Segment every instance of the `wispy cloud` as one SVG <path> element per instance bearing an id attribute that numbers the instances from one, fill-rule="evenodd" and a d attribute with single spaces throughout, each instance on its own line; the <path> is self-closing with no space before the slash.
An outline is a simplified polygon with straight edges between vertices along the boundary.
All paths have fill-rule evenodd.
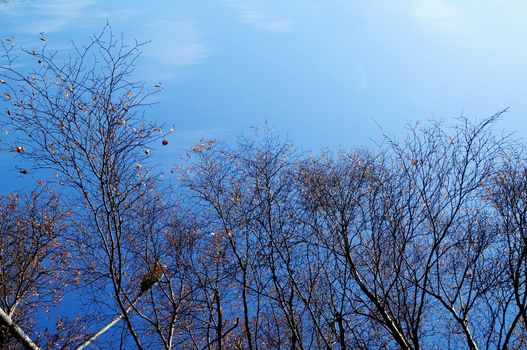
<path id="1" fill-rule="evenodd" d="M 158 19 L 146 24 L 144 31 L 150 33 L 154 38 L 144 54 L 155 59 L 157 63 L 167 66 L 185 66 L 197 64 L 208 55 L 209 49 L 201 41 L 194 21 L 186 19 L 181 19 L 169 20 Z"/>
<path id="2" fill-rule="evenodd" d="M 141 26 L 136 26 L 130 35 L 137 38 L 140 41 L 151 41 L 144 49 L 140 73 L 148 77 L 148 81 L 159 81 L 166 82 L 179 77 L 181 73 L 191 66 L 202 63 L 210 54 L 210 49 L 202 39 L 196 22 L 190 19 L 161 19 L 157 18 L 147 22 Z"/>
<path id="3" fill-rule="evenodd" d="M 32 5 L 33 9 L 29 9 L 35 13 L 29 17 L 25 17 L 23 12 L 18 14 L 22 19 L 19 21 L 15 30 L 18 33 L 33 33 L 43 31 L 47 33 L 53 33 L 62 31 L 80 19 L 84 17 L 87 12 L 86 10 L 93 2 L 93 0 L 78 0 L 74 1 L 64 0 L 53 0 L 55 1 L 36 2 Z M 21 9 L 21 11 L 28 11 L 27 9 Z"/>
<path id="4" fill-rule="evenodd" d="M 11 25 L 13 35 L 16 39 L 18 45 L 25 47 L 33 47 L 35 43 L 39 44 L 38 37 L 38 32 L 45 32 L 48 47 L 57 50 L 66 51 L 72 48 L 69 40 L 87 41 L 86 34 L 98 33 L 107 20 L 110 20 L 115 33 L 118 34 L 122 28 L 127 28 L 125 40 L 129 41 L 136 38 L 140 41 L 152 41 L 145 49 L 143 55 L 145 64 L 141 69 L 141 73 L 147 73 L 149 78 L 162 81 L 166 81 L 177 76 L 182 70 L 176 68 L 194 65 L 203 61 L 209 54 L 209 48 L 202 42 L 196 22 L 185 17 L 168 17 L 176 10 L 171 6 L 163 9 L 149 8 L 147 12 L 132 8 L 127 9 L 117 6 L 97 6 L 101 0 L 50 0 L 45 2 L 35 1 L 23 8 L 11 8 L 4 11 Z"/>
<path id="5" fill-rule="evenodd" d="M 453 5 L 443 0 L 413 0 L 411 3 L 411 7 L 412 15 L 427 29 L 435 32 L 448 33 L 453 33 L 465 31 L 467 28 L 467 22 L 461 11 Z"/>
<path id="6" fill-rule="evenodd" d="M 292 31 L 292 22 L 289 20 L 271 18 L 264 10 L 258 2 L 250 0 L 224 0 L 223 3 L 230 8 L 236 11 L 239 18 L 245 23 L 255 28 L 268 31 L 282 33 Z"/>
<path id="7" fill-rule="evenodd" d="M 28 1 L 30 0 L 0 0 L 0 10 L 4 10 L 12 8 L 24 2 Z"/>

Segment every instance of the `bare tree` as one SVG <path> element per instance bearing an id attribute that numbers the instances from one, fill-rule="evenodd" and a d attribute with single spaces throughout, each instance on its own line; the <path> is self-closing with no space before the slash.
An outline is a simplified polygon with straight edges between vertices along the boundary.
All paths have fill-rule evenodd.
<path id="1" fill-rule="evenodd" d="M 18 51 L 15 46 L 4 45 L 3 63 L 0 72 L 1 80 L 6 89 L 4 96 L 8 105 L 6 111 L 8 118 L 3 124 L 14 132 L 12 150 L 30 161 L 35 169 L 45 168 L 57 173 L 57 182 L 75 191 L 71 204 L 83 209 L 78 211 L 78 255 L 89 254 L 93 259 L 83 261 L 82 274 L 91 277 L 91 285 L 98 290 L 107 292 L 113 299 L 118 313 L 122 313 L 128 331 L 137 347 L 142 348 L 141 341 L 131 318 L 126 310 L 141 287 L 132 279 L 134 267 L 127 251 L 127 243 L 135 239 L 136 225 L 134 206 L 156 187 L 155 180 L 149 165 L 150 146 L 163 137 L 160 127 L 146 122 L 142 117 L 143 108 L 149 105 L 148 99 L 151 94 L 143 84 L 132 80 L 134 65 L 143 44 L 126 45 L 113 34 L 107 25 L 100 34 L 92 37 L 87 46 L 76 47 L 73 54 L 63 60 L 54 52 L 48 52 L 43 37 L 39 49 Z M 19 65 L 34 64 L 38 68 L 22 71 Z"/>
<path id="2" fill-rule="evenodd" d="M 37 348 L 27 334 L 43 338 L 47 335 L 40 335 L 35 327 L 37 311 L 42 312 L 54 306 L 61 300 L 66 285 L 72 282 L 72 276 L 63 268 L 71 262 L 71 256 L 65 233 L 68 229 L 68 213 L 61 208 L 57 194 L 44 189 L 40 189 L 28 195 L 13 193 L 0 199 L 0 262 L 2 267 L 0 271 L 0 308 L 2 315 L 0 323 L 0 347 L 5 348 L 18 348 L 12 340 L 16 338 L 27 348 Z"/>
<path id="3" fill-rule="evenodd" d="M 496 140 L 489 128 L 499 116 L 502 112 L 482 122 L 474 124 L 462 119 L 460 125 L 454 128 L 453 133 L 448 133 L 438 124 L 434 124 L 430 127 L 417 129 L 408 140 L 404 141 L 404 147 L 395 146 L 396 161 L 401 163 L 403 174 L 407 188 L 409 206 L 402 207 L 403 211 L 410 214 L 415 207 L 416 219 L 412 220 L 421 224 L 414 229 L 420 242 L 412 249 L 419 249 L 418 260 L 406 261 L 408 269 L 413 270 L 410 279 L 414 285 L 420 288 L 420 307 L 418 317 L 425 317 L 426 313 L 425 307 L 427 298 L 431 297 L 436 300 L 448 311 L 447 315 L 453 319 L 452 325 L 462 330 L 468 348 L 477 350 L 478 346 L 473 334 L 477 329 L 478 323 L 471 323 L 471 316 L 481 306 L 483 294 L 491 287 L 492 279 L 488 280 L 489 263 L 492 264 L 492 232 L 488 227 L 489 212 L 481 203 L 482 187 L 492 176 L 494 169 L 494 162 L 503 140 Z M 417 318 L 414 333 L 421 321 Z"/>
<path id="4" fill-rule="evenodd" d="M 526 314 L 527 300 L 526 277 L 525 273 L 527 245 L 525 232 L 527 207 L 525 205 L 525 192 L 527 184 L 524 145 L 515 143 L 508 147 L 503 149 L 501 153 L 501 162 L 497 164 L 495 175 L 489 183 L 487 190 L 487 198 L 495 210 L 494 222 L 496 235 L 499 239 L 499 243 L 496 247 L 500 256 L 500 267 L 499 286 L 492 295 L 493 299 L 488 300 L 489 307 L 493 312 L 489 314 L 489 319 L 493 321 L 491 324 L 494 337 L 489 339 L 489 345 L 502 349 L 511 348 L 521 348 L 526 346 L 527 322 Z"/>
<path id="5" fill-rule="evenodd" d="M 218 260 L 226 274 L 214 275 L 214 280 L 225 279 L 231 283 L 231 294 L 238 295 L 242 312 L 231 316 L 230 324 L 236 323 L 237 318 L 241 319 L 243 327 L 235 336 L 240 340 L 241 348 L 253 349 L 278 347 L 303 348 L 302 305 L 297 302 L 297 293 L 292 283 L 295 260 L 299 255 L 295 254 L 296 226 L 298 222 L 294 216 L 294 186 L 291 172 L 293 163 L 292 146 L 288 143 L 283 143 L 266 127 L 263 138 L 248 138 L 240 140 L 237 149 L 231 149 L 223 145 L 205 141 L 193 148 L 194 161 L 183 177 L 186 187 L 193 192 L 203 214 L 203 220 L 208 222 L 214 240 L 220 242 L 223 256 Z M 239 304 L 233 300 L 229 307 Z"/>
<path id="6" fill-rule="evenodd" d="M 371 324 L 368 329 L 376 329 L 374 325 L 380 325 L 387 334 L 377 333 L 365 342 L 367 348 L 387 337 L 401 348 L 418 349 L 442 332 L 452 332 L 452 327 L 460 329 L 465 338 L 463 345 L 475 350 L 478 346 L 473 334 L 480 324 L 476 321 L 469 324 L 470 314 L 480 312 L 484 308 L 485 296 L 495 284 L 491 269 L 495 264 L 493 231 L 488 227 L 490 212 L 482 203 L 483 186 L 492 176 L 501 141 L 494 139 L 489 128 L 501 113 L 478 124 L 471 124 L 465 120 L 449 134 L 441 124 L 412 128 L 409 138 L 398 142 L 388 139 L 376 156 L 363 152 L 343 154 L 335 161 L 326 156 L 306 162 L 301 171 L 303 201 L 313 236 L 319 240 L 319 245 L 330 253 L 323 265 L 328 266 L 328 261 L 334 260 L 337 270 L 331 270 L 333 275 L 325 290 L 335 290 L 339 304 L 333 306 L 335 317 L 325 317 L 342 349 L 348 346 L 359 347 L 357 335 L 334 328 L 342 321 L 343 310 L 357 324 Z M 445 322 L 429 323 L 431 318 L 441 319 L 439 315 L 448 317 Z M 364 317 L 364 321 L 350 316 Z M 347 276 L 345 281 L 336 276 Z M 327 267 L 321 271 L 327 275 Z"/>

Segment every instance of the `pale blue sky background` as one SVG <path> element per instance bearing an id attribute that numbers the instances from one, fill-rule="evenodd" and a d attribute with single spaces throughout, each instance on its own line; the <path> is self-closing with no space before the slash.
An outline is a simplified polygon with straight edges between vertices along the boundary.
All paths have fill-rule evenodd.
<path id="1" fill-rule="evenodd" d="M 138 78 L 153 82 L 162 81 L 164 89 L 158 96 L 160 104 L 150 111 L 150 117 L 176 127 L 167 156 L 176 155 L 203 136 L 231 140 L 254 125 L 262 125 L 265 119 L 283 135 L 287 135 L 304 150 L 316 151 L 324 147 L 335 149 L 372 144 L 370 140 L 379 136 L 378 122 L 388 134 L 399 135 L 407 122 L 432 118 L 451 118 L 463 114 L 469 117 L 487 117 L 508 106 L 510 111 L 498 127 L 522 137 L 527 136 L 527 22 L 527 1 L 411 0 L 370 1 L 362 0 L 205 0 L 195 1 L 11 0 L 8 5 L 0 6 L 0 38 L 14 37 L 18 45 L 29 45 L 44 31 L 50 47 L 69 50 L 69 40 L 85 41 L 88 35 L 99 31 L 108 19 L 115 32 L 123 32 L 128 39 L 152 40 L 139 63 Z M 19 176 L 11 165 L 12 176 Z M 2 164 L 10 164 L 5 155 Z"/>

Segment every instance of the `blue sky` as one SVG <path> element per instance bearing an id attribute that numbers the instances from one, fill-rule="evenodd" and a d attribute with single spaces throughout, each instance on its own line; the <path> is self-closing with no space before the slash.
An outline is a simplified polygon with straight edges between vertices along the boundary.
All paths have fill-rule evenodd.
<path id="1" fill-rule="evenodd" d="M 99 31 L 108 19 L 115 32 L 123 32 L 128 40 L 152 40 L 139 63 L 137 78 L 153 83 L 162 81 L 164 88 L 158 96 L 160 104 L 148 112 L 153 119 L 175 126 L 176 132 L 167 155 L 174 156 L 203 136 L 230 140 L 267 120 L 281 135 L 286 135 L 304 150 L 335 149 L 368 145 L 381 134 L 376 122 L 390 135 L 400 135 L 408 122 L 433 118 L 449 119 L 461 115 L 484 118 L 510 105 L 510 111 L 498 127 L 522 137 L 527 136 L 527 127 L 524 120 L 527 110 L 527 24 L 524 20 L 527 10 L 526 1 L 486 1 L 408 0 L 392 1 L 340 0 L 291 0 L 287 1 L 255 0 L 149 1 L 56 0 L 44 1 L 10 0 L 7 5 L 0 5 L 1 38 L 14 37 L 18 46 L 30 45 L 43 30 L 51 47 L 61 50 L 70 50 L 70 40 L 84 42 L 88 35 Z M 3 168 L 15 169 L 3 155 Z"/>

